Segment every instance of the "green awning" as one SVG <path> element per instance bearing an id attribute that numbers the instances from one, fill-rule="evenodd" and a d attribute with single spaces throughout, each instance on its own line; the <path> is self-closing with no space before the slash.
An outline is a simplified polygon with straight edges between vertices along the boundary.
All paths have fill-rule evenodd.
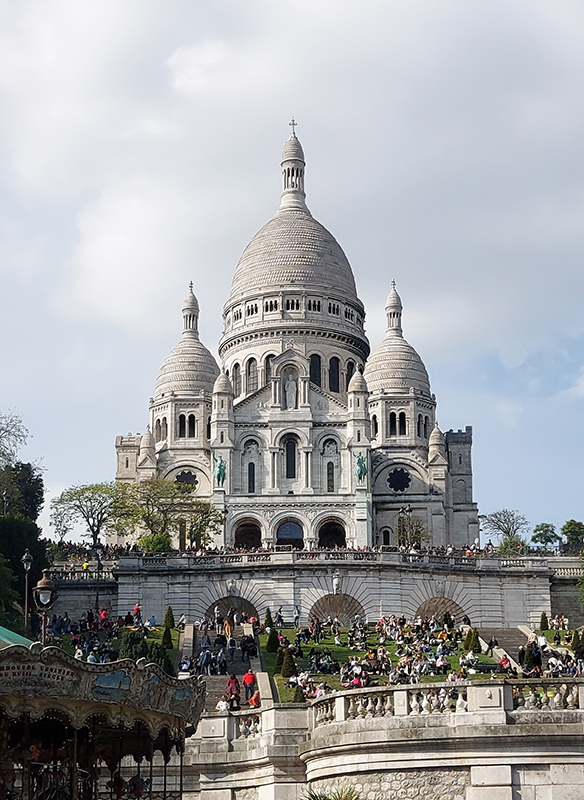
<path id="1" fill-rule="evenodd" d="M 23 645 L 27 647 L 32 643 L 32 641 L 4 627 L 0 626 L 0 649 L 2 649 L 12 645 Z"/>

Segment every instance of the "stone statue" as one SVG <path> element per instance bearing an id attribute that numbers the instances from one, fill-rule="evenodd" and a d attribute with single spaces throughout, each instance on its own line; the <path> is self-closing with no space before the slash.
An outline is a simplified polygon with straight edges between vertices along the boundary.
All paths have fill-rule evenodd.
<path id="1" fill-rule="evenodd" d="M 333 594 L 337 595 L 341 594 L 342 580 L 341 574 L 338 570 L 333 573 Z"/>
<path id="2" fill-rule="evenodd" d="M 297 387 L 296 382 L 293 377 L 289 375 L 286 381 L 285 385 L 286 409 L 296 409 L 297 391 Z"/>
<path id="3" fill-rule="evenodd" d="M 214 455 L 215 465 L 215 477 L 218 488 L 222 488 L 224 484 L 226 476 L 226 463 L 221 455 L 217 460 Z"/>
<path id="4" fill-rule="evenodd" d="M 367 468 L 365 458 L 362 453 L 361 453 L 356 456 L 357 463 L 356 466 L 356 476 L 359 484 L 363 483 L 367 474 Z"/>

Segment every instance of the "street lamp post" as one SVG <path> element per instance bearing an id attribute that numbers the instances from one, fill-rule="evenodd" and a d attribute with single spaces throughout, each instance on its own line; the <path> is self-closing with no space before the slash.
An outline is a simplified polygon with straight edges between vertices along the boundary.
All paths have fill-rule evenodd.
<path id="1" fill-rule="evenodd" d="M 29 589 L 29 573 L 33 560 L 33 558 L 28 548 L 27 548 L 21 560 L 24 569 L 25 577 L 24 615 L 25 637 L 28 637 L 29 625 L 29 613 L 28 609 Z"/>
<path id="2" fill-rule="evenodd" d="M 41 614 L 42 620 L 42 644 L 45 645 L 46 633 L 46 617 L 47 613 L 54 605 L 58 597 L 58 594 L 54 583 L 49 577 L 49 571 L 44 568 L 42 578 L 33 589 L 32 594 L 37 610 Z"/>
<path id="3" fill-rule="evenodd" d="M 94 552 L 96 557 L 97 563 L 96 597 L 95 603 L 96 613 L 96 617 L 99 622 L 100 609 L 99 606 L 100 577 L 103 566 L 102 562 L 103 548 L 100 542 L 97 542 L 94 548 Z"/>

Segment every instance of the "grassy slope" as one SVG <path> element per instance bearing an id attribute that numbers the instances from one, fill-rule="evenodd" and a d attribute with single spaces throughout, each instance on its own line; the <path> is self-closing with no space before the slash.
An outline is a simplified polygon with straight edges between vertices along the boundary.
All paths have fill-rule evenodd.
<path id="1" fill-rule="evenodd" d="M 280 702 L 293 702 L 294 690 L 285 686 L 286 680 L 280 675 L 273 675 L 277 654 L 266 652 L 267 635 L 259 636 L 262 653 L 262 658 L 265 670 L 274 678 L 279 694 Z M 339 647 L 334 644 L 334 638 L 329 636 L 322 640 L 318 647 L 322 650 L 325 646 L 330 650 L 332 657 L 342 664 L 355 655 L 361 658 L 365 655 L 366 650 L 351 650 L 347 647 Z M 325 675 L 313 674 L 311 678 L 317 682 L 326 682 L 332 689 L 341 690 L 339 675 Z M 297 661 L 300 672 L 308 666 L 308 653 L 315 645 L 311 644 L 303 647 L 305 657 Z M 449 665 L 449 671 L 453 669 L 459 670 L 459 655 L 463 652 L 461 648 L 456 654 L 447 658 Z M 396 644 L 385 643 L 394 665 L 396 662 Z M 296 636 L 296 630 L 287 628 L 282 630 L 283 635 L 292 642 Z M 444 680 L 445 676 L 422 676 L 421 683 Z M 372 685 L 387 684 L 387 679 L 383 676 L 372 676 Z M 370 634 L 367 640 L 369 644 L 375 648 L 377 640 L 376 635 Z M 481 663 L 493 664 L 493 659 L 483 655 L 480 659 Z M 342 629 L 341 638 L 346 642 L 347 634 L 347 629 Z M 478 679 L 484 676 L 468 676 L 472 679 Z"/>
<path id="2" fill-rule="evenodd" d="M 180 633 L 178 629 L 171 629 L 173 648 L 169 653 L 171 659 L 176 668 L 178 665 L 178 657 L 179 637 Z M 71 634 L 62 636 L 55 641 L 64 651 L 73 656 L 74 650 L 70 643 Z M 164 629 L 162 626 L 148 632 L 147 640 L 150 642 L 155 642 L 161 645 Z M 119 650 L 119 639 L 113 639 L 111 645 L 115 650 Z M 105 640 L 105 633 L 100 631 L 99 634 L 101 639 Z"/>

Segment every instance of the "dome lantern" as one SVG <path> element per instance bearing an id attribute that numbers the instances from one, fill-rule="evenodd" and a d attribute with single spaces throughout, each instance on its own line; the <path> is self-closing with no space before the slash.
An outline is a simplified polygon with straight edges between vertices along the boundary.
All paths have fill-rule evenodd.
<path id="1" fill-rule="evenodd" d="M 304 152 L 295 132 L 296 123 L 293 117 L 290 123 L 293 130 L 283 150 L 281 163 L 283 187 L 280 209 L 306 209 L 304 186 L 304 177 L 305 165 Z"/>

